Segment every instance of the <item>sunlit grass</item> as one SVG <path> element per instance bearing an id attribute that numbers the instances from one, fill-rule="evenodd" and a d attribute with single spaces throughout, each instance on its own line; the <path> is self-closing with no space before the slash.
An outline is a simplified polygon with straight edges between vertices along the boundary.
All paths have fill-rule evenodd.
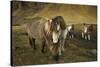
<path id="1" fill-rule="evenodd" d="M 58 63 L 56 62 L 52 59 L 52 58 L 51 54 L 48 49 L 49 48 L 46 48 L 47 50 L 45 54 L 41 53 L 41 44 L 37 43 L 39 42 L 37 40 L 36 46 L 38 49 L 36 51 L 31 48 L 29 44 L 28 36 L 23 33 L 25 33 L 25 29 L 21 26 L 12 26 L 12 39 L 13 55 L 13 65 L 27 65 L 42 64 L 47 64 Z M 90 41 L 90 42 L 84 40 L 80 40 L 79 37 L 77 38 L 71 39 L 73 40 L 67 39 L 66 41 L 67 43 L 65 44 L 70 46 L 67 46 L 65 50 L 62 55 L 61 57 L 60 55 L 60 61 L 58 62 L 63 63 L 79 62 L 97 61 L 95 60 L 97 60 L 97 56 L 95 56 L 88 52 L 92 50 L 92 49 L 96 49 L 96 45 L 97 44 Z M 80 26 L 78 25 L 74 26 L 76 27 L 77 31 L 80 31 L 78 27 Z M 95 47 L 93 47 L 94 45 Z"/>

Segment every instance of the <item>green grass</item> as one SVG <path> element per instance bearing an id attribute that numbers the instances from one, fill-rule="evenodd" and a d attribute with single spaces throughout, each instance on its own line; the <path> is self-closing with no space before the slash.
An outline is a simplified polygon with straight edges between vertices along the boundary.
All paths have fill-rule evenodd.
<path id="1" fill-rule="evenodd" d="M 51 53 L 47 50 L 45 54 L 41 53 L 40 48 L 41 50 L 41 44 L 37 43 L 39 42 L 37 40 L 36 47 L 39 49 L 35 50 L 34 50 L 30 47 L 29 42 L 27 35 L 25 35 L 25 31 L 22 26 L 12 26 L 12 49 L 13 61 L 13 65 L 17 66 L 18 65 L 31 65 L 44 64 L 48 64 L 61 63 L 65 63 L 78 62 L 82 62 L 95 61 L 97 60 L 97 56 L 90 53 L 91 50 L 96 49 L 97 49 L 97 43 L 96 38 L 98 38 L 94 36 L 96 36 L 96 33 L 93 33 L 94 40 L 93 38 L 92 41 L 82 40 L 80 37 L 80 33 L 79 35 L 80 30 L 79 27 L 81 25 L 75 25 L 75 28 L 78 34 L 77 34 L 76 38 L 72 39 L 67 39 L 66 41 L 66 45 L 68 45 L 63 53 L 61 57 L 60 55 L 60 59 L 59 62 L 55 62 L 52 58 Z"/>

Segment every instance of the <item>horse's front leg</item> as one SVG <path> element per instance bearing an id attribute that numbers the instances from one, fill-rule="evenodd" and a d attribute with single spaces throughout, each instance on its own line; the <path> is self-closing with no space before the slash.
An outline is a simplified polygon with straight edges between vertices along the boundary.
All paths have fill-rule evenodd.
<path id="1" fill-rule="evenodd" d="M 63 46 L 61 47 L 63 52 L 65 49 L 65 39 L 63 39 L 63 41 L 61 45 Z"/>
<path id="2" fill-rule="evenodd" d="M 82 31 L 82 38 L 84 38 L 84 33 Z"/>
<path id="3" fill-rule="evenodd" d="M 72 38 L 74 38 L 74 34 L 72 32 Z"/>
<path id="4" fill-rule="evenodd" d="M 85 40 L 89 39 L 88 38 L 88 34 L 85 34 Z"/>
<path id="5" fill-rule="evenodd" d="M 57 54 L 53 56 L 54 60 L 57 61 L 58 61 L 60 56 Z"/>
<path id="6" fill-rule="evenodd" d="M 59 51 L 60 48 L 60 53 L 61 51 L 60 45 L 58 48 L 58 45 L 55 45 L 55 48 L 54 46 L 52 51 L 53 59 L 56 61 L 58 61 L 60 56 Z"/>
<path id="7" fill-rule="evenodd" d="M 61 53 L 62 49 L 61 43 L 58 49 L 59 53 L 59 55 L 63 54 Z"/>

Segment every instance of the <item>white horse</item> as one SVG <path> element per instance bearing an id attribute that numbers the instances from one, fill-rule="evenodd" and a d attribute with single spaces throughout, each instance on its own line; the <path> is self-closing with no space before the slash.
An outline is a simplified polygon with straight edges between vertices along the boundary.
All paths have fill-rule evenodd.
<path id="1" fill-rule="evenodd" d="M 83 38 L 87 40 L 91 40 L 91 33 L 93 30 L 93 25 L 83 24 L 82 33 L 82 38 Z"/>
<path id="2" fill-rule="evenodd" d="M 63 54 L 62 53 L 62 51 L 66 50 L 64 49 L 65 41 L 67 37 L 68 31 L 67 26 L 66 29 L 65 29 L 61 31 L 62 33 L 60 37 L 60 42 L 59 55 Z"/>
<path id="3" fill-rule="evenodd" d="M 59 55 L 60 55 L 63 53 L 61 52 L 65 50 L 64 45 L 65 47 L 65 42 L 67 37 L 72 38 L 74 38 L 74 25 L 73 24 L 71 25 L 66 25 L 66 29 L 65 29 L 61 31 L 62 33 L 60 37 L 60 44 Z"/>
<path id="4" fill-rule="evenodd" d="M 67 36 L 72 39 L 73 37 L 74 39 L 74 25 L 72 24 L 70 25 L 68 25 L 66 29 L 67 29 L 68 36 L 67 34 Z"/>

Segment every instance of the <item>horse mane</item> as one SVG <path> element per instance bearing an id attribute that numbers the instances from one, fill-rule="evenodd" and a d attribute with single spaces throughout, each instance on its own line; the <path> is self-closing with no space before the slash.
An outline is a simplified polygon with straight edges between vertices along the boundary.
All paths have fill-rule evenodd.
<path id="1" fill-rule="evenodd" d="M 55 22 L 58 22 L 59 23 L 62 30 L 66 29 L 66 25 L 64 20 L 62 16 L 57 16 L 53 18 L 52 19 L 53 24 Z M 55 25 L 53 25 L 53 26 L 54 26 Z"/>

